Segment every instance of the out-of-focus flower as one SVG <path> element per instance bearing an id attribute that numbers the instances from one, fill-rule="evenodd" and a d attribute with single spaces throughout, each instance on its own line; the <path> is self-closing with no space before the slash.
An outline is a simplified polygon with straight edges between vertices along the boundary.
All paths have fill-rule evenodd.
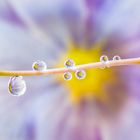
<path id="1" fill-rule="evenodd" d="M 20 98 L 9 97 L 4 89 L 6 81 L 3 79 L 0 89 L 2 94 L 0 101 L 1 104 L 0 113 L 1 126 L 0 127 L 1 139 L 7 140 L 11 139 L 16 140 L 20 140 L 24 139 L 28 140 L 40 140 L 44 139 L 53 140 L 132 140 L 140 140 L 139 129 L 139 117 L 140 113 L 139 104 L 139 79 L 140 75 L 138 65 L 130 67 L 113 68 L 90 70 L 86 71 L 87 74 L 85 80 L 79 80 L 73 76 L 73 80 L 65 81 L 63 77 L 27 78 L 28 86 L 28 91 L 26 95 Z M 139 50 L 139 23 L 140 25 L 139 6 L 140 2 L 137 0 L 119 0 L 115 1 L 111 0 L 50 0 L 38 0 L 34 1 L 22 0 L 0 0 L 0 46 L 0 63 L 1 69 L 30 69 L 31 65 L 34 60 L 46 60 L 49 67 L 64 66 L 64 61 L 70 58 L 77 64 L 99 61 L 101 55 L 107 54 L 111 60 L 115 54 L 123 58 L 130 57 L 136 57 L 140 55 Z M 11 111 L 9 116 L 9 110 Z"/>

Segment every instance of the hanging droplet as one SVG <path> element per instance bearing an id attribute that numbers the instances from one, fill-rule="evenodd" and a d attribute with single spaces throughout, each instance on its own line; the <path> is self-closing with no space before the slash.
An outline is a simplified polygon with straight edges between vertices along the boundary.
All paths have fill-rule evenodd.
<path id="1" fill-rule="evenodd" d="M 77 70 L 75 73 L 76 78 L 82 80 L 80 79 L 84 79 L 86 76 L 86 72 L 83 70 Z"/>
<path id="2" fill-rule="evenodd" d="M 72 74 L 70 72 L 66 72 L 66 74 L 65 72 L 63 76 L 65 80 L 71 80 L 72 78 Z"/>
<path id="3" fill-rule="evenodd" d="M 75 66 L 75 62 L 71 59 L 69 59 L 65 61 L 64 65 L 66 68 L 70 68 L 74 66 Z"/>
<path id="4" fill-rule="evenodd" d="M 102 55 L 100 58 L 100 62 L 104 63 L 102 64 L 104 65 L 100 68 L 103 69 L 105 68 L 107 63 L 108 63 L 109 60 L 107 56 L 106 55 Z"/>
<path id="5" fill-rule="evenodd" d="M 16 77 L 11 77 L 8 84 L 9 93 L 13 95 L 14 96 L 19 96 L 23 95 L 26 91 L 26 85 L 25 81 L 24 81 L 22 76 L 14 76 Z"/>
<path id="6" fill-rule="evenodd" d="M 113 61 L 117 61 L 121 60 L 121 57 L 117 55 L 113 57 Z"/>
<path id="7" fill-rule="evenodd" d="M 37 60 L 39 61 L 34 62 L 32 66 L 33 70 L 38 71 L 45 71 L 47 68 L 47 66 L 45 62 L 43 61 Z"/>

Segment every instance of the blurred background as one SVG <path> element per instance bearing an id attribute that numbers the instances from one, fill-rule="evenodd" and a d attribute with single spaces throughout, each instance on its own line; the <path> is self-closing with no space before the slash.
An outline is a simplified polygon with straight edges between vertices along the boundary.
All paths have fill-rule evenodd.
<path id="1" fill-rule="evenodd" d="M 23 96 L 17 97 L 13 96 L 8 93 L 8 83 L 9 77 L 0 77 L 0 140 L 140 140 L 140 70 L 140 66 L 125 66 L 112 68 L 87 70 L 85 79 L 81 80 L 76 79 L 74 73 L 71 81 L 65 81 L 62 74 L 36 77 L 23 77 L 27 85 L 27 91 Z M 81 64 L 99 61 L 101 56 L 105 54 L 111 59 L 114 55 L 118 55 L 122 58 L 140 57 L 140 0 L 50 0 L 0 0 L 0 70 L 32 70 L 32 63 L 38 60 L 44 60 L 49 68 L 63 67 L 65 60 L 69 58 L 73 59 L 76 64 Z"/>

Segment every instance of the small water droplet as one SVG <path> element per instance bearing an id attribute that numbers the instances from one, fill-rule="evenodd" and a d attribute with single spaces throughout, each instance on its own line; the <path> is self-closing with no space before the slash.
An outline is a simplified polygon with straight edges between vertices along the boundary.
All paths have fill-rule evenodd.
<path id="1" fill-rule="evenodd" d="M 113 61 L 117 61 L 121 60 L 121 57 L 117 55 L 113 57 Z"/>
<path id="2" fill-rule="evenodd" d="M 80 79 L 84 79 L 86 76 L 86 72 L 83 70 L 77 70 L 75 73 L 76 78 L 82 80 Z"/>
<path id="3" fill-rule="evenodd" d="M 13 95 L 14 96 L 19 96 L 23 95 L 26 91 L 26 85 L 25 81 L 24 81 L 22 76 L 13 76 L 15 77 L 11 77 L 8 84 L 9 93 Z"/>
<path id="4" fill-rule="evenodd" d="M 69 59 L 65 61 L 64 65 L 66 68 L 70 68 L 74 66 L 75 66 L 75 62 L 71 59 Z"/>
<path id="5" fill-rule="evenodd" d="M 100 68 L 103 69 L 105 68 L 107 63 L 108 63 L 109 60 L 107 55 L 102 55 L 100 58 L 100 63 L 101 61 L 104 65 Z"/>
<path id="6" fill-rule="evenodd" d="M 37 60 L 39 61 L 34 62 L 32 66 L 32 69 L 36 71 L 45 71 L 47 68 L 47 66 L 45 62 L 43 61 Z"/>
<path id="7" fill-rule="evenodd" d="M 108 62 L 109 59 L 108 58 L 106 55 L 102 55 L 100 58 L 100 61 L 103 62 Z"/>
<path id="8" fill-rule="evenodd" d="M 71 80 L 72 78 L 72 74 L 69 72 L 65 72 L 63 76 L 65 80 Z"/>

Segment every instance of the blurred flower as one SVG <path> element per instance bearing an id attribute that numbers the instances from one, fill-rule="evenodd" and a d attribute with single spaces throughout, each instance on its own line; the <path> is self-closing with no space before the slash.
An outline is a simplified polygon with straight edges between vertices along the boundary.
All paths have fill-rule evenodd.
<path id="1" fill-rule="evenodd" d="M 140 25 L 139 6 L 140 2 L 137 0 L 119 0 L 115 1 L 111 0 L 53 0 L 29 0 L 6 0 L 8 1 L 1 0 L 0 3 L 0 44 L 0 63 L 1 69 L 16 69 L 21 70 L 26 69 L 30 69 L 33 61 L 40 60 L 47 60 L 47 66 L 53 67 L 58 66 L 63 66 L 65 60 L 69 58 L 73 59 L 77 64 L 99 61 L 101 55 L 107 54 L 111 60 L 115 54 L 124 58 L 140 56 L 139 49 L 139 23 Z M 6 140 L 11 139 L 16 140 L 20 140 L 24 139 L 28 140 L 40 140 L 44 139 L 53 140 L 131 140 L 139 140 L 139 117 L 140 113 L 139 104 L 139 78 L 140 76 L 138 66 L 127 67 L 90 70 L 86 71 L 87 74 L 85 79 L 80 81 L 75 78 L 69 81 L 65 81 L 57 75 L 56 77 L 25 78 L 28 84 L 28 91 L 25 96 L 18 98 L 9 97 L 6 93 L 5 88 L 6 82 L 4 78 L 0 88 L 2 94 L 0 101 L 1 105 L 0 112 L 1 125 L 0 130 L 1 135 L 0 138 Z"/>

